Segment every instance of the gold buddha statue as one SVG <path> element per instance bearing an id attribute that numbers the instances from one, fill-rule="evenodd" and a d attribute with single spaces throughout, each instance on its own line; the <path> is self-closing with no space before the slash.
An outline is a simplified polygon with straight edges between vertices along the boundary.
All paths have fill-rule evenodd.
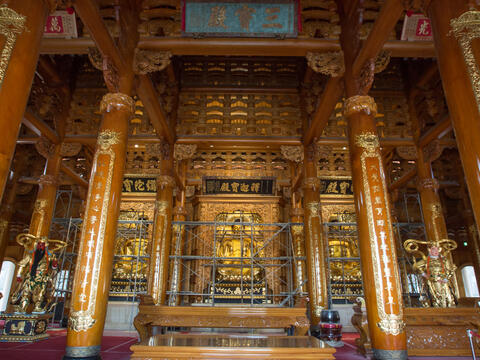
<path id="1" fill-rule="evenodd" d="M 260 267 L 253 266 L 253 274 L 251 259 L 253 257 L 264 257 L 263 242 L 263 238 L 259 226 L 255 227 L 252 223 L 262 223 L 259 214 L 245 213 L 241 211 L 234 211 L 236 212 L 219 214 L 216 219 L 217 222 L 223 222 L 228 223 L 217 228 L 216 233 L 217 244 L 215 252 L 216 257 L 225 258 L 218 261 L 220 265 L 217 270 L 217 277 L 218 281 L 231 281 L 235 282 L 244 281 L 250 281 L 252 278 L 257 279 L 261 271 Z M 231 267 L 225 265 L 232 265 Z"/>

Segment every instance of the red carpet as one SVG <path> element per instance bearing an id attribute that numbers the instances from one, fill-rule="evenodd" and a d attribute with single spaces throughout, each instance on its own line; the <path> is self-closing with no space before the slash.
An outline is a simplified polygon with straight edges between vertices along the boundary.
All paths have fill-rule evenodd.
<path id="1" fill-rule="evenodd" d="M 28 360 L 32 359 L 39 360 L 61 360 L 64 353 L 66 338 L 66 330 L 49 330 L 50 338 L 46 340 L 31 344 L 25 343 L 0 343 L 0 359 L 11 360 Z M 101 355 L 103 360 L 126 360 L 130 359 L 130 354 L 129 347 L 138 340 L 133 332 L 111 331 L 104 332 Z M 340 360 L 365 360 L 364 357 L 356 353 L 354 342 L 358 335 L 353 333 L 345 333 L 343 339 L 345 346 L 336 349 L 335 359 Z M 471 360 L 473 357 L 442 357 L 441 360 Z M 409 357 L 410 360 L 433 360 L 439 358 L 433 357 Z"/>

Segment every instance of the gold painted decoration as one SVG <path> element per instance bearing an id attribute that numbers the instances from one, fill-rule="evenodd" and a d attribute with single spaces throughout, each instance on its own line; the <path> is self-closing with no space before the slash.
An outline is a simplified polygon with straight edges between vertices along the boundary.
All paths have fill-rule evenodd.
<path id="1" fill-rule="evenodd" d="M 444 239 L 433 241 L 426 241 L 411 239 L 405 241 L 403 245 L 407 253 L 412 254 L 413 270 L 420 275 L 421 280 L 425 283 L 427 291 L 430 297 L 430 301 L 422 296 L 421 300 L 424 307 L 456 307 L 455 300 L 454 286 L 451 281 L 454 279 L 456 267 L 451 260 L 450 252 L 457 248 L 457 243 L 449 239 Z M 420 250 L 420 245 L 426 245 L 428 252 L 428 256 Z"/>
<path id="2" fill-rule="evenodd" d="M 399 278 L 393 231 L 390 215 L 390 208 L 387 196 L 388 190 L 386 183 L 378 137 L 370 131 L 356 135 L 355 144 L 363 150 L 360 157 L 362 182 L 367 212 L 368 229 L 370 237 L 370 248 L 372 260 L 373 276 L 376 289 L 375 294 L 376 304 L 379 320 L 377 324 L 381 331 L 395 336 L 403 332 L 405 327 Z"/>
<path id="3" fill-rule="evenodd" d="M 11 303 L 14 307 L 16 312 L 26 314 L 30 304 L 33 305 L 33 313 L 41 314 L 50 312 L 55 305 L 54 289 L 53 284 L 58 268 L 57 256 L 54 253 L 59 251 L 67 245 L 65 241 L 49 239 L 44 236 L 37 236 L 26 233 L 21 233 L 16 238 L 17 243 L 23 246 L 25 250 L 25 254 L 22 260 L 18 263 L 17 278 L 21 280 L 14 291 L 11 299 Z"/>
<path id="4" fill-rule="evenodd" d="M 478 65 L 478 61 L 475 57 L 472 44 L 474 39 L 480 38 L 480 11 L 475 10 L 471 10 L 464 13 L 457 18 L 450 21 L 453 35 L 455 36 L 460 45 L 467 68 L 474 94 L 477 103 L 477 107 L 480 112 L 480 71 Z"/>
<path id="5" fill-rule="evenodd" d="M 127 111 L 133 114 L 135 110 L 135 102 L 132 97 L 122 93 L 108 93 L 104 95 L 101 101 L 100 106 L 100 110 L 102 113 L 106 112 L 110 112 L 114 109 L 118 111 Z"/>
<path id="6" fill-rule="evenodd" d="M 419 192 L 426 189 L 435 191 L 439 189 L 439 181 L 434 178 L 425 178 L 417 181 L 417 189 Z"/>
<path id="7" fill-rule="evenodd" d="M 172 55 L 170 51 L 156 51 L 140 49 L 136 48 L 134 56 L 133 69 L 136 74 L 144 75 L 153 72 L 159 72 L 164 70 L 170 63 Z"/>
<path id="8" fill-rule="evenodd" d="M 168 254 L 165 253 L 165 248 L 169 239 L 166 238 L 168 222 L 168 208 L 171 204 L 165 200 L 157 200 L 155 203 L 155 213 L 154 226 L 155 226 L 153 243 L 155 247 L 152 252 L 150 263 L 154 265 L 150 267 L 150 274 L 151 281 L 149 291 L 156 305 L 163 305 L 158 302 L 162 293 L 162 287 L 167 286 L 161 282 L 165 279 L 163 262 L 168 261 Z M 165 254 L 167 258 L 164 258 Z"/>
<path id="9" fill-rule="evenodd" d="M 344 56 L 343 51 L 339 50 L 341 51 L 316 53 L 314 52 L 307 52 L 306 56 L 308 65 L 311 69 L 318 73 L 334 77 L 343 76 L 345 69 L 344 60 Z"/>
<path id="10" fill-rule="evenodd" d="M 181 160 L 191 159 L 195 154 L 197 149 L 197 144 L 175 144 L 174 147 L 174 159 L 178 161 Z"/>
<path id="11" fill-rule="evenodd" d="M 12 9 L 8 8 L 6 4 L 0 6 L 0 34 L 5 37 L 5 42 L 2 50 L 0 54 L 0 89 L 2 85 L 6 74 L 7 68 L 16 42 L 17 36 L 21 34 L 25 29 L 26 16 L 19 14 Z"/>
<path id="12" fill-rule="evenodd" d="M 302 145 L 296 146 L 281 145 L 280 148 L 282 156 L 286 159 L 298 163 L 303 161 L 304 157 L 304 150 Z"/>
<path id="13" fill-rule="evenodd" d="M 78 257 L 79 261 L 85 261 L 85 265 L 81 266 L 75 277 L 73 287 L 75 289 L 81 289 L 79 294 L 75 294 L 79 301 L 73 301 L 68 325 L 71 330 L 78 332 L 85 331 L 94 326 L 96 319 L 94 319 L 101 264 L 103 255 L 106 226 L 112 183 L 114 165 L 116 156 L 112 146 L 119 142 L 121 133 L 110 130 L 105 130 L 99 133 L 97 143 L 98 145 L 92 163 L 96 170 L 91 176 L 87 199 L 86 210 L 83 220 L 83 226 Z"/>
<path id="14" fill-rule="evenodd" d="M 365 95 L 355 95 L 345 100 L 344 105 L 344 116 L 348 117 L 355 113 L 363 111 L 368 115 L 376 116 L 377 112 L 377 105 L 372 97 Z"/>

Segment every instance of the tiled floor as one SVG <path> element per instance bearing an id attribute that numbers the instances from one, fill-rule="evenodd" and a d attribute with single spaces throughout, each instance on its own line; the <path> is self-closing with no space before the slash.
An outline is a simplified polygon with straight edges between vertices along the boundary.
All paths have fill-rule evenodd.
<path id="1" fill-rule="evenodd" d="M 64 353 L 66 338 L 66 331 L 62 329 L 48 331 L 51 334 L 49 339 L 31 344 L 27 343 L 0 343 L 0 359 L 11 360 L 61 360 Z M 132 332 L 112 331 L 106 331 L 103 338 L 101 356 L 103 360 L 126 360 L 130 359 L 130 346 L 137 341 L 136 333 Z M 356 353 L 356 349 L 354 345 L 354 339 L 358 336 L 355 334 L 344 334 L 344 346 L 338 349 L 334 357 L 338 360 L 365 360 L 364 357 Z M 473 357 L 442 357 L 441 360 L 471 360 Z M 433 360 L 439 358 L 427 357 L 409 357 L 410 360 Z"/>

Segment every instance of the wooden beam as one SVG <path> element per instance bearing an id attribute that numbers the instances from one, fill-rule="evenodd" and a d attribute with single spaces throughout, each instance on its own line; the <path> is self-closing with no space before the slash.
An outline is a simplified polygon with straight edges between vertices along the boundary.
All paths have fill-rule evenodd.
<path id="1" fill-rule="evenodd" d="M 137 93 L 141 100 L 149 116 L 149 118 L 158 136 L 162 136 L 163 135 L 169 144 L 173 144 L 175 141 L 175 135 L 172 128 L 168 122 L 165 114 L 159 102 L 157 93 L 148 75 L 139 75 L 138 78 L 137 89 Z"/>
<path id="2" fill-rule="evenodd" d="M 355 60 L 352 71 L 354 75 L 359 75 L 363 67 L 368 60 L 376 57 L 382 49 L 391 33 L 394 29 L 404 10 L 403 2 L 399 0 L 386 0 L 384 3 L 376 19 L 367 39 L 362 47 Z"/>
<path id="3" fill-rule="evenodd" d="M 308 129 L 304 139 L 304 146 L 308 146 L 314 139 L 320 137 L 334 109 L 336 104 L 340 99 L 343 93 L 343 77 L 330 77 L 326 84 L 325 88 L 322 93 L 319 104 L 313 116 L 309 129 Z"/>
<path id="4" fill-rule="evenodd" d="M 27 110 L 24 114 L 23 124 L 33 131 L 33 132 L 39 136 L 44 136 L 50 141 L 55 144 L 60 144 L 60 139 L 57 133 L 52 129 L 42 120 L 36 117 L 34 114 Z"/>
<path id="5" fill-rule="evenodd" d="M 452 130 L 452 125 L 449 117 L 446 116 L 423 134 L 418 141 L 418 145 L 420 149 L 428 145 L 431 141 L 442 138 Z"/>
<path id="6" fill-rule="evenodd" d="M 138 47 L 147 50 L 157 50 L 170 51 L 174 55 L 205 55 L 236 56 L 265 56 L 267 50 L 269 56 L 290 56 L 305 57 L 307 52 L 328 52 L 340 50 L 339 41 L 314 38 L 274 40 L 270 39 L 243 39 L 239 38 L 223 39 L 219 38 L 213 39 L 203 39 L 164 37 L 144 37 L 139 40 Z M 385 43 L 384 49 L 391 52 L 391 57 L 408 58 L 436 58 L 433 42 L 427 41 L 410 41 L 392 40 Z M 94 47 L 95 43 L 91 38 L 68 39 L 53 39 L 43 38 L 41 44 L 41 54 L 88 54 L 88 47 Z"/>
<path id="7" fill-rule="evenodd" d="M 227 148 L 237 150 L 250 148 L 260 148 L 265 149 L 278 150 L 281 145 L 290 145 L 297 146 L 302 144 L 300 137 L 272 137 L 266 136 L 246 137 L 223 137 L 201 136 L 183 136 L 176 139 L 176 144 L 197 144 L 199 149 L 216 149 Z"/>
<path id="8" fill-rule="evenodd" d="M 132 70 L 126 68 L 124 59 L 122 58 L 121 54 L 103 21 L 96 1 L 92 0 L 78 0 L 74 2 L 75 10 L 88 30 L 97 47 L 104 57 L 108 57 L 117 69 L 117 71 L 121 74 Z"/>
<path id="9" fill-rule="evenodd" d="M 62 171 L 73 180 L 76 184 L 86 188 L 88 188 L 88 182 L 78 174 L 72 169 L 69 167 L 63 164 L 61 166 L 61 171 Z"/>
<path id="10" fill-rule="evenodd" d="M 389 191 L 394 191 L 392 190 L 398 189 L 404 186 L 411 180 L 415 177 L 416 173 L 416 167 L 413 167 L 412 169 L 407 172 L 401 177 L 394 182 L 389 186 Z"/>

